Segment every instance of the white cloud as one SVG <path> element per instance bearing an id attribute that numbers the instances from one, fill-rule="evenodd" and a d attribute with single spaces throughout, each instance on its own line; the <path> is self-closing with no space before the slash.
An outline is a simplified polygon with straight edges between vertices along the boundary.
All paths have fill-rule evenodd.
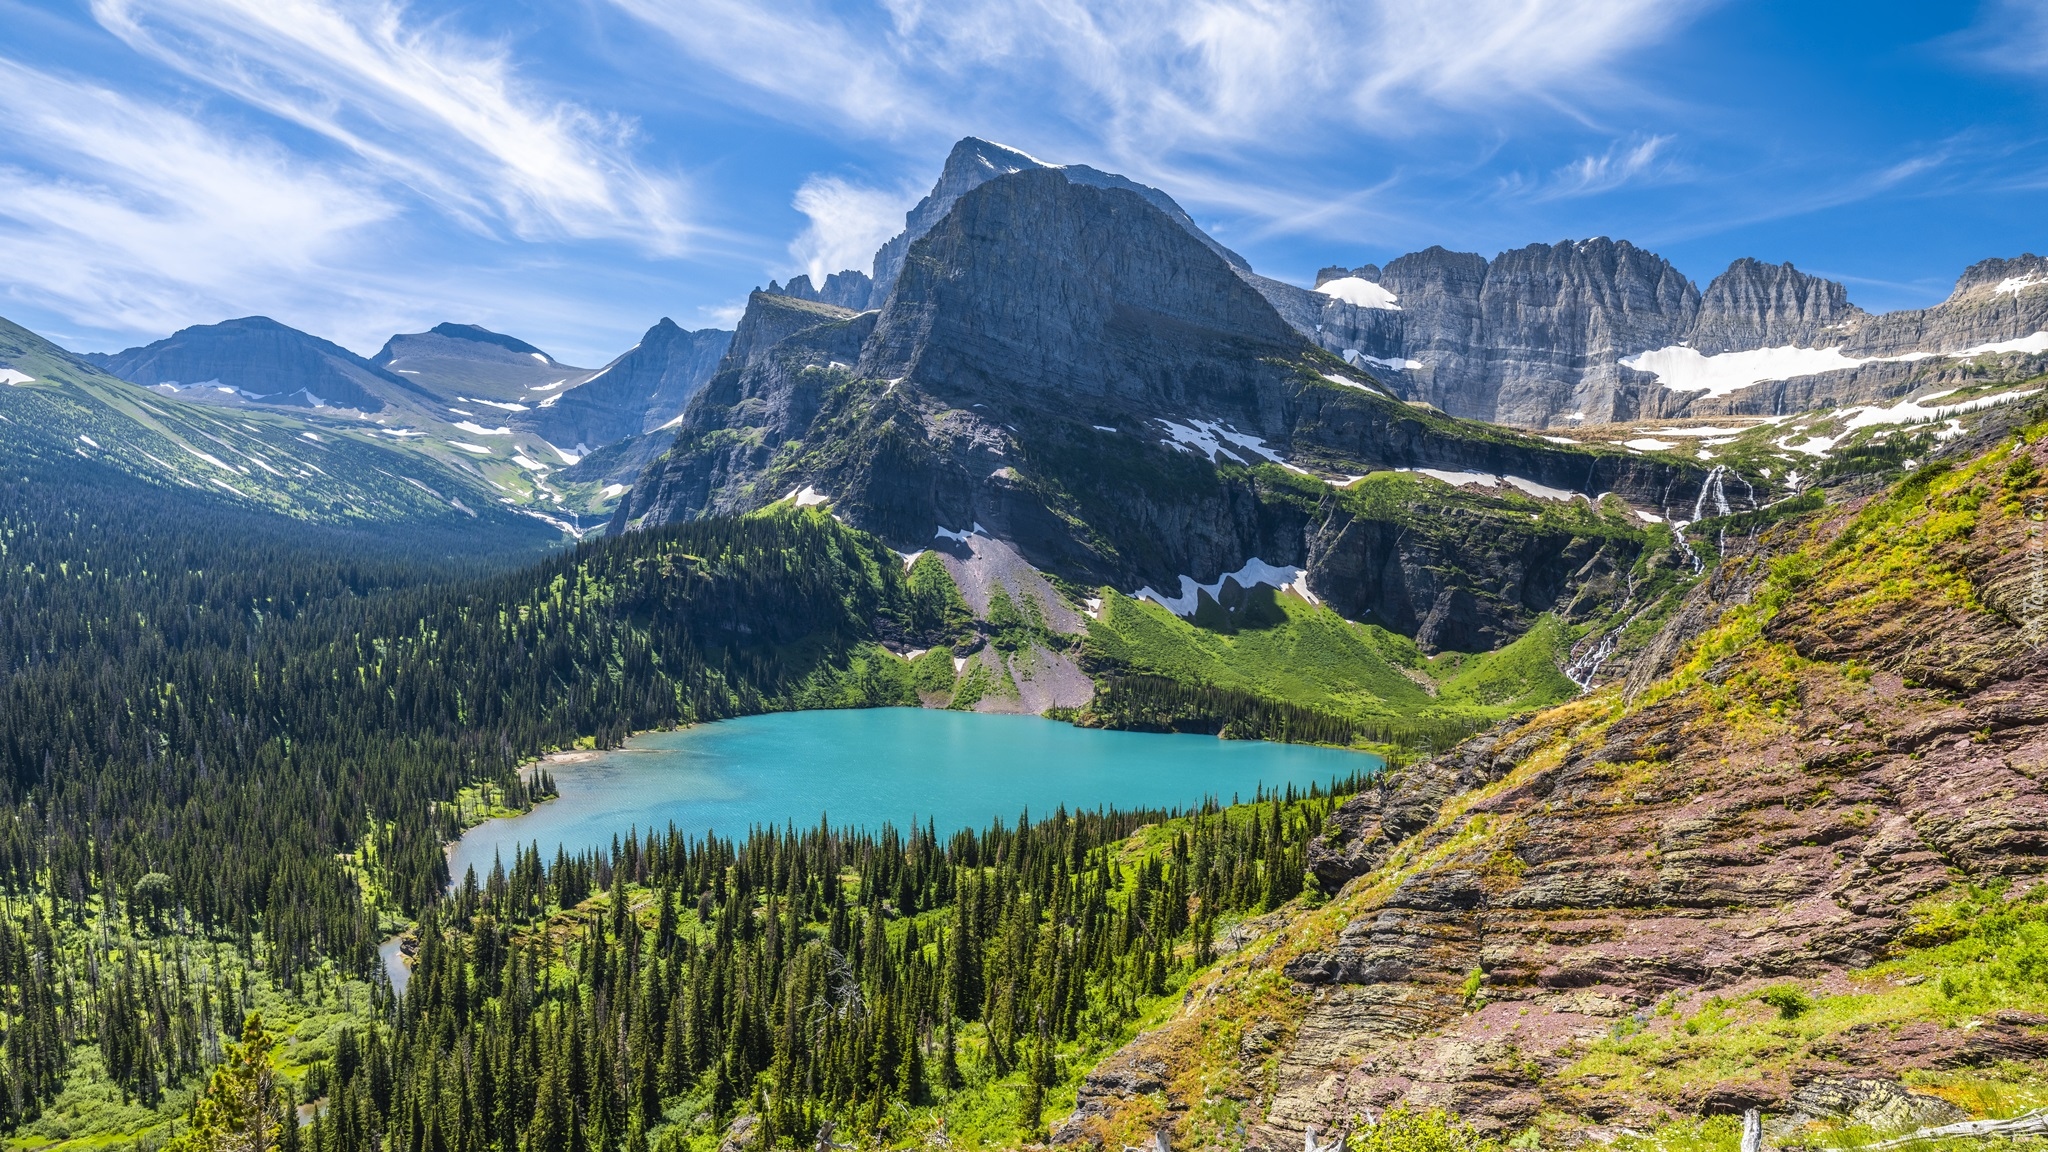
<path id="1" fill-rule="evenodd" d="M 862 187 L 835 176 L 811 176 L 795 194 L 794 206 L 811 221 L 790 246 L 790 253 L 820 287 L 828 274 L 845 269 L 868 270 L 875 250 L 903 228 L 906 210 L 918 200 L 915 192 Z"/>
<path id="2" fill-rule="evenodd" d="M 296 161 L 265 142 L 227 136 L 184 114 L 0 58 L 0 136 L 15 155 L 35 157 L 39 168 L 0 166 L 0 234 L 9 257 L 0 272 L 11 293 L 97 326 L 159 331 L 189 322 L 195 307 L 225 312 L 259 286 L 313 274 L 363 229 L 396 213 L 396 206 L 354 182 Z"/>
<path id="3" fill-rule="evenodd" d="M 1383 136 L 1411 136 L 1444 110 L 1505 109 L 1536 99 L 1555 102 L 1610 87 L 1613 69 L 1629 52 L 1659 39 L 1701 7 L 1701 0 L 1131 0 L 1087 5 L 1077 0 L 882 0 L 826 6 L 805 0 L 612 0 L 623 10 L 660 29 L 702 64 L 752 88 L 756 104 L 798 120 L 823 114 L 853 128 L 885 135 L 951 135 L 1037 122 L 1046 111 L 1062 118 L 1068 133 L 1100 144 L 1115 160 L 1158 158 L 1175 149 L 1256 144 L 1281 149 L 1334 124 Z"/>
<path id="4" fill-rule="evenodd" d="M 1976 21 L 1971 27 L 1949 38 L 1949 45 L 1972 62 L 2040 79 L 2048 79 L 2048 4 L 2040 0 L 1989 0 L 1980 10 Z"/>
<path id="5" fill-rule="evenodd" d="M 631 155 L 633 125 L 544 95 L 523 82 L 502 51 L 469 42 L 436 27 L 409 25 L 404 8 L 381 0 L 92 0 L 95 18 L 132 47 L 256 107 L 318 133 L 348 150 L 383 177 L 401 182 L 479 230 L 507 229 L 521 239 L 622 239 L 664 256 L 681 251 L 690 232 L 679 177 L 642 171 Z"/>
<path id="6" fill-rule="evenodd" d="M 1599 155 L 1588 155 L 1558 170 L 1551 185 L 1542 193 L 1542 198 L 1559 198 L 1607 192 L 1658 174 L 1669 166 L 1659 163 L 1660 153 L 1671 140 L 1671 136 L 1657 135 L 1630 143 L 1617 141 Z"/>

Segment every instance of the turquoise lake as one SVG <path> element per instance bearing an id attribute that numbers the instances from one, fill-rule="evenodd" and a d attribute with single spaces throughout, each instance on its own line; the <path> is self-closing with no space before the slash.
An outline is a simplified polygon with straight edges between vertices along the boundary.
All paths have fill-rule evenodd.
<path id="1" fill-rule="evenodd" d="M 1066 809 L 1195 807 L 1211 796 L 1226 803 L 1261 788 L 1302 788 L 1377 769 L 1378 757 L 1320 747 L 1083 729 L 1039 718 L 903 708 L 782 713 L 738 719 L 634 738 L 623 748 L 586 762 L 550 768 L 561 795 L 524 815 L 479 824 L 451 850 L 451 874 L 459 881 L 468 866 L 485 878 L 499 852 L 509 868 L 516 847 L 535 842 L 550 861 L 558 844 L 573 852 L 622 840 L 630 829 L 668 828 L 738 838 L 756 825 L 816 825 L 822 815 L 839 827 L 934 822 L 942 837 L 961 827 L 982 828 L 994 817 L 1013 822 L 1026 809 L 1035 818 Z"/>

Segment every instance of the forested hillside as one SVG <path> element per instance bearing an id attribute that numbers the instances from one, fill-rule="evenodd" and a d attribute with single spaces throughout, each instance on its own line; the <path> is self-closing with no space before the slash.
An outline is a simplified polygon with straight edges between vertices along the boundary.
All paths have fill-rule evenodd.
<path id="1" fill-rule="evenodd" d="M 629 731 L 772 708 L 891 701 L 907 695 L 908 666 L 860 653 L 880 619 L 907 635 L 925 626 L 896 556 L 811 512 L 702 524 L 591 545 L 520 569 L 433 560 L 432 544 L 397 548 L 368 534 L 295 526 L 118 484 L 104 488 L 38 476 L 0 478 L 0 880 L 17 934 L 0 977 L 6 1020 L 0 1066 L 14 1066 L 7 1114 L 25 1118 L 60 1086 L 69 1043 L 95 1038 L 103 989 L 97 953 L 42 946 L 53 923 L 78 928 L 154 908 L 194 939 L 227 942 L 281 989 L 330 959 L 341 974 L 368 974 L 382 914 L 413 916 L 448 884 L 441 846 L 461 825 L 451 801 L 474 784 L 516 807 L 529 795 L 513 768 L 549 747 L 614 742 Z M 189 995 L 195 969 L 181 961 L 146 978 L 170 982 L 138 995 L 160 1021 L 208 1012 Z M 193 1071 L 189 1060 L 158 1069 L 159 1083 Z M 233 968 L 215 955 L 207 972 Z"/>

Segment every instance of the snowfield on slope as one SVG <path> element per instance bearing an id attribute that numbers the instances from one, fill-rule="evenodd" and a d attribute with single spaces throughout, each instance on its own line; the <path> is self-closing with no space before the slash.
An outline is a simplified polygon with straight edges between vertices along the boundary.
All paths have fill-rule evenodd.
<path id="1" fill-rule="evenodd" d="M 1757 384 L 1855 368 L 1865 364 L 1913 362 L 1934 358 L 1967 359 L 1982 355 L 2008 353 L 2037 354 L 2048 351 L 2048 330 L 2025 337 L 1977 345 L 1956 351 L 1915 351 L 1896 355 L 1862 358 L 1847 356 L 1838 348 L 1809 348 L 1785 346 L 1709 355 L 1683 345 L 1666 347 L 1621 359 L 1620 365 L 1654 375 L 1662 386 L 1679 392 L 1705 391 L 1709 397 L 1720 397 Z"/>
<path id="2" fill-rule="evenodd" d="M 1219 597 L 1224 581 L 1231 580 L 1246 589 L 1260 585 L 1293 591 L 1312 604 L 1320 602 L 1308 589 L 1305 569 L 1300 567 L 1271 565 L 1255 556 L 1237 571 L 1223 574 L 1211 583 L 1203 584 L 1186 574 L 1180 575 L 1180 594 L 1172 597 L 1166 596 L 1147 585 L 1132 594 L 1134 599 L 1147 599 L 1182 617 L 1191 616 L 1198 606 L 1201 592 L 1205 591 L 1213 598 Z"/>
<path id="3" fill-rule="evenodd" d="M 1357 307 L 1380 310 L 1400 311 L 1397 296 L 1378 283 L 1354 276 L 1348 276 L 1331 280 L 1313 290 Z"/>

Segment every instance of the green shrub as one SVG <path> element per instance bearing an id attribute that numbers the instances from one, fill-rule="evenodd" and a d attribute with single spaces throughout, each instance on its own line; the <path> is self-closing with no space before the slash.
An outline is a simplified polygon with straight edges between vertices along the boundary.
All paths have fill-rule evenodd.
<path id="1" fill-rule="evenodd" d="M 1483 1137 L 1472 1128 L 1439 1108 L 1419 1113 L 1397 1107 L 1383 1114 L 1377 1123 L 1353 1133 L 1349 1142 L 1349 1152 L 1500 1152 L 1500 1143 Z"/>
<path id="2" fill-rule="evenodd" d="M 1813 1008 L 1813 1000 L 1803 991 L 1794 985 L 1778 985 L 1765 990 L 1760 997 L 1761 1001 L 1777 1010 L 1782 1020 L 1794 1020 Z"/>

